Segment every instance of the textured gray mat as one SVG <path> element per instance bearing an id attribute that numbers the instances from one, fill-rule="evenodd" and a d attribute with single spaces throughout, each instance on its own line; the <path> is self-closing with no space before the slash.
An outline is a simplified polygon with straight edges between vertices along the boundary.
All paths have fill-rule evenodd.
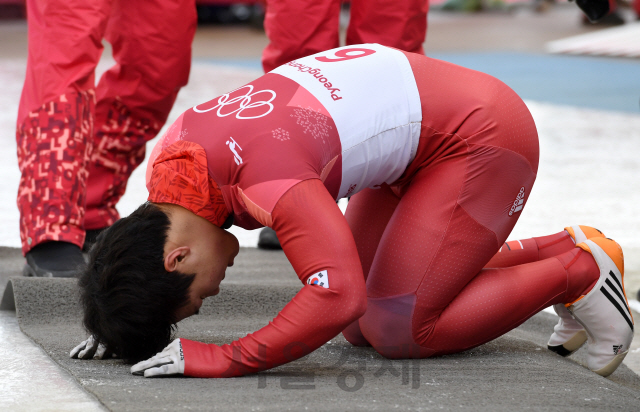
<path id="1" fill-rule="evenodd" d="M 259 410 L 304 410 L 323 411 L 362 410 L 518 410 L 526 409 L 567 411 L 600 410 L 637 411 L 640 407 L 640 378 L 623 365 L 609 378 L 603 378 L 584 368 L 584 349 L 568 360 L 546 350 L 546 342 L 555 322 L 554 316 L 541 313 L 505 336 L 473 350 L 461 354 L 417 361 L 387 361 L 368 348 L 353 348 L 340 336 L 305 358 L 260 374 L 232 379 L 163 378 L 153 380 L 132 376 L 128 367 L 117 360 L 101 361 L 85 361 L 68 359 L 69 350 L 86 336 L 80 325 L 80 315 L 75 280 L 12 278 L 5 291 L 4 305 L 13 293 L 21 329 L 107 407 L 113 411 L 210 410 L 232 411 Z M 178 335 L 185 338 L 221 344 L 245 335 L 266 324 L 300 287 L 283 253 L 244 248 L 223 285 L 221 294 L 205 302 L 200 314 L 181 323 Z"/>

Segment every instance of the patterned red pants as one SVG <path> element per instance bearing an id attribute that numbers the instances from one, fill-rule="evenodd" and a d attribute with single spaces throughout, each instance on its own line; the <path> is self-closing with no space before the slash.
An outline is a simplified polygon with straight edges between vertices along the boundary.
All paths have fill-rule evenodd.
<path id="1" fill-rule="evenodd" d="M 63 94 L 58 99 L 46 103 L 39 110 L 31 111 L 17 130 L 18 158 L 21 174 L 17 203 L 20 211 L 20 231 L 24 254 L 38 243 L 51 240 L 64 241 L 80 245 L 84 242 L 85 230 L 105 227 L 114 223 L 119 217 L 115 206 L 124 193 L 129 176 L 145 158 L 145 143 L 156 135 L 163 123 L 146 119 L 137 119 L 119 100 L 115 100 L 101 117 L 99 110 L 94 117 L 95 95 L 93 90 Z"/>
<path id="2" fill-rule="evenodd" d="M 149 0 L 137 2 L 122 0 L 27 0 L 29 47 L 26 78 L 20 102 L 17 125 L 18 158 L 21 176 L 17 202 L 20 212 L 20 230 L 23 254 L 44 241 L 54 240 L 83 245 L 86 229 L 99 229 L 110 225 L 119 217 L 115 205 L 124 193 L 129 175 L 144 159 L 146 142 L 155 136 L 165 122 L 179 89 L 187 83 L 191 58 L 191 46 L 196 26 L 195 0 Z M 95 69 L 103 50 L 103 38 L 111 44 L 116 64 L 105 73 L 96 84 Z"/>
<path id="3" fill-rule="evenodd" d="M 91 152 L 92 145 L 87 143 L 86 136 L 91 135 L 93 128 L 93 119 L 92 114 L 95 98 L 93 91 L 79 93 L 71 93 L 61 96 L 55 101 L 48 102 L 38 110 L 30 113 L 17 131 L 17 150 L 19 166 L 22 174 L 18 194 L 18 207 L 20 211 L 20 232 L 24 253 L 37 244 L 45 240 L 62 240 L 81 245 L 84 239 L 83 221 L 84 217 L 84 196 L 88 174 L 86 165 Z"/>

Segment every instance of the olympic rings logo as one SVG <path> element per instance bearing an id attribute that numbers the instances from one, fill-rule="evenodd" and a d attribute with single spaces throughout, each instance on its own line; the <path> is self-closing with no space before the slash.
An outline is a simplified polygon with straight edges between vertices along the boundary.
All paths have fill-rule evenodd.
<path id="1" fill-rule="evenodd" d="M 205 113 L 217 109 L 216 113 L 218 117 L 226 117 L 235 113 L 236 119 L 254 119 L 263 117 L 269 114 L 275 108 L 271 102 L 276 98 L 276 93 L 272 90 L 262 90 L 253 92 L 254 85 L 246 85 L 229 93 L 223 95 L 218 98 L 216 106 L 205 109 L 199 109 L 198 106 L 193 107 L 193 110 L 198 113 Z M 249 116 L 243 116 L 242 114 L 245 110 L 262 108 L 266 108 L 260 114 Z M 255 100 L 258 94 L 270 94 L 269 100 Z M 245 93 L 231 98 L 230 95 L 246 88 L 247 90 Z M 225 111 L 225 110 L 234 109 L 228 112 Z"/>

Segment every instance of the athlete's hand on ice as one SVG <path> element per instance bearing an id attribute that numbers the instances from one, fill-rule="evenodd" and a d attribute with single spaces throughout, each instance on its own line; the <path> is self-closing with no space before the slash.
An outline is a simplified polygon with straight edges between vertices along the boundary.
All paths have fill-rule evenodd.
<path id="1" fill-rule="evenodd" d="M 92 336 L 82 342 L 71 350 L 70 355 L 71 358 L 86 359 L 106 359 L 115 358 L 118 356 L 101 343 Z"/>
<path id="2" fill-rule="evenodd" d="M 131 373 L 135 375 L 144 375 L 144 377 L 160 377 L 165 376 L 180 375 L 184 374 L 185 365 L 182 347 L 180 339 L 178 337 L 159 353 L 147 360 L 139 362 L 131 367 Z"/>

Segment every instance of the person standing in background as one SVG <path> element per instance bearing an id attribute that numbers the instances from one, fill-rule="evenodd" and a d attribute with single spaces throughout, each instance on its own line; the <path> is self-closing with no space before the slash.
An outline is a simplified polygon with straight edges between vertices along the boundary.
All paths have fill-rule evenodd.
<path id="1" fill-rule="evenodd" d="M 120 218 L 115 206 L 125 191 L 128 178 L 145 157 L 145 143 L 156 135 L 165 122 L 179 90 L 188 80 L 191 58 L 191 46 L 197 23 L 195 0 L 156 0 L 129 2 L 122 0 L 27 0 L 28 32 L 28 56 L 26 77 L 19 106 L 16 135 L 18 162 L 21 173 L 17 202 L 20 213 L 20 232 L 23 252 L 27 261 L 23 274 L 29 276 L 74 277 L 78 265 L 83 263 L 82 250 L 101 231 Z M 112 44 L 115 63 L 95 84 L 95 70 L 103 50 L 103 38 Z"/>
<path id="2" fill-rule="evenodd" d="M 268 72 L 285 63 L 312 54 L 339 46 L 339 19 L 342 0 L 266 0 L 266 11 L 264 24 L 265 30 L 270 42 L 263 52 L 262 61 L 264 71 Z M 426 39 L 428 6 L 428 0 L 350 0 L 350 19 L 347 31 L 346 44 L 377 43 L 405 51 L 424 54 L 422 45 Z"/>
<path id="3" fill-rule="evenodd" d="M 262 63 L 265 73 L 270 71 L 281 65 L 300 58 L 323 51 L 339 47 L 340 12 L 342 0 L 266 0 L 266 10 L 264 26 L 269 42 L 262 55 Z M 370 43 L 376 43 L 409 52 L 424 54 L 423 44 L 426 39 L 427 26 L 428 0 L 350 0 L 350 19 L 346 36 L 346 45 Z M 261 230 L 257 247 L 265 249 L 282 249 L 274 231 L 268 227 Z"/>

